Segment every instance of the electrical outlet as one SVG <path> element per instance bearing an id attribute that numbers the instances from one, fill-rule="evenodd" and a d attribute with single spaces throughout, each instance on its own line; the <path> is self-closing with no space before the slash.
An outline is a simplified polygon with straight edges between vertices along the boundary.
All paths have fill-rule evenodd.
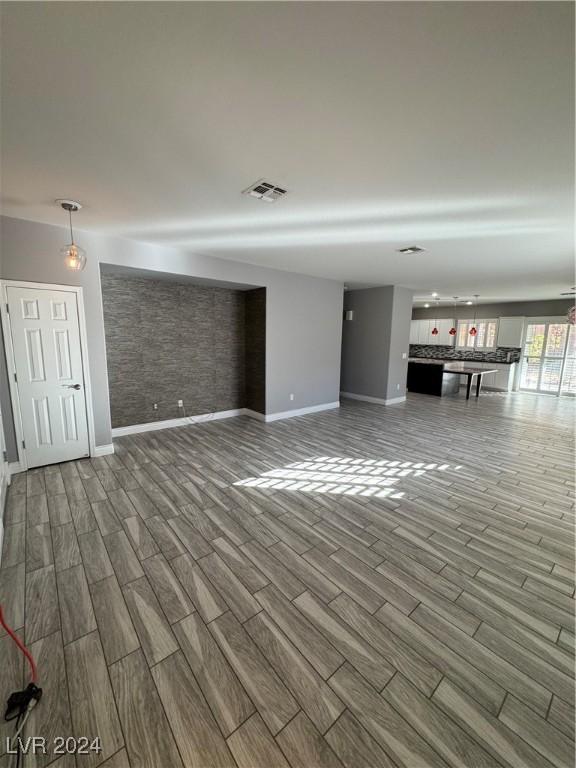
<path id="1" fill-rule="evenodd" d="M 294 394 L 292 393 L 290 393 L 289 398 L 292 402 L 294 399 Z"/>
<path id="2" fill-rule="evenodd" d="M 153 410 L 157 411 L 158 409 L 158 403 L 153 403 Z"/>
<path id="3" fill-rule="evenodd" d="M 396 389 L 398 390 L 400 389 L 400 385 L 399 382 L 396 386 Z"/>
<path id="4" fill-rule="evenodd" d="M 177 404 L 179 408 L 183 408 L 183 400 L 181 399 L 177 401 Z"/>
<path id="5" fill-rule="evenodd" d="M 408 353 L 404 352 L 402 354 L 402 359 L 406 359 L 407 358 L 407 354 Z"/>

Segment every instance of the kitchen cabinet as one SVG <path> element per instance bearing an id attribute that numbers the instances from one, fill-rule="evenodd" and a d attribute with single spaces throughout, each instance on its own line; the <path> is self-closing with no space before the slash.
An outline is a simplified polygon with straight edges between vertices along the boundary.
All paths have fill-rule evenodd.
<path id="1" fill-rule="evenodd" d="M 440 333 L 436 337 L 436 344 L 446 346 L 454 346 L 455 340 L 455 336 L 450 336 L 449 331 L 454 324 L 454 319 L 440 319 L 437 326 Z"/>
<path id="2" fill-rule="evenodd" d="M 455 323 L 455 319 L 438 319 L 435 324 L 435 319 L 427 319 L 423 320 L 412 320 L 410 328 L 410 344 L 454 346 L 457 338 L 449 335 L 449 330 Z M 520 348 L 522 344 L 525 317 L 501 317 L 498 322 L 496 347 L 511 347 Z M 435 325 L 440 332 L 434 337 L 431 332 Z"/>
<path id="3" fill-rule="evenodd" d="M 431 343 L 431 339 L 433 338 L 430 333 L 432 328 L 429 320 L 420 320 L 416 322 L 419 324 L 418 337 L 418 343 L 427 345 Z"/>
<path id="4" fill-rule="evenodd" d="M 439 346 L 437 345 L 453 346 L 455 337 L 449 336 L 449 331 L 454 323 L 453 319 L 438 319 L 436 322 L 433 318 L 424 320 L 412 320 L 410 330 L 410 344 L 432 345 Z M 438 329 L 439 333 L 434 336 L 431 332 L 435 325 Z"/>
<path id="5" fill-rule="evenodd" d="M 497 338 L 497 347 L 513 347 L 520 348 L 522 345 L 522 341 L 525 317 L 500 317 Z"/>

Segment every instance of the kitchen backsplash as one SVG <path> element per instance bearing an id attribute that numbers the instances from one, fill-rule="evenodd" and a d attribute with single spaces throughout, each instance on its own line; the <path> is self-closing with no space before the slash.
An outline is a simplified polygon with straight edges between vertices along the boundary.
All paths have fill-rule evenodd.
<path id="1" fill-rule="evenodd" d="M 499 347 L 490 351 L 480 351 L 464 349 L 457 349 L 451 346 L 430 345 L 410 344 L 409 351 L 410 357 L 416 357 L 432 359 L 448 359 L 493 362 L 510 363 L 519 362 L 521 354 L 521 349 L 517 348 Z"/>

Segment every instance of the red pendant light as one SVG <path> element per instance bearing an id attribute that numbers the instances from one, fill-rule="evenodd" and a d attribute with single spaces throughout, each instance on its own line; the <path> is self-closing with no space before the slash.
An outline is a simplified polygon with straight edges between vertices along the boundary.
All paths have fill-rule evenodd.
<path id="1" fill-rule="evenodd" d="M 477 300 L 478 302 L 479 295 L 474 295 L 475 302 L 474 311 L 474 315 L 473 324 L 469 331 L 469 334 L 474 337 L 476 336 L 478 332 L 476 326 Z"/>
<path id="2" fill-rule="evenodd" d="M 436 336 L 440 333 L 439 332 L 437 325 L 438 321 L 436 316 L 436 318 L 434 322 L 434 326 L 431 332 L 431 335 Z M 439 300 L 440 299 L 436 299 L 436 315 L 438 314 Z"/>
<path id="3" fill-rule="evenodd" d="M 453 325 L 449 330 L 449 332 L 448 332 L 450 336 L 455 336 L 457 332 L 457 328 Z M 454 310 L 453 314 L 455 319 L 456 311 L 456 305 L 458 298 L 457 296 L 454 297 Z"/>

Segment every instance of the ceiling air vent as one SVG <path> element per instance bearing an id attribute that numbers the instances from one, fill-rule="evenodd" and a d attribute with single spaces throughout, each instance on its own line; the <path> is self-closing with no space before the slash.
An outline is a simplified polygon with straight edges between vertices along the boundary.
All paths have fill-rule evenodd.
<path id="1" fill-rule="evenodd" d="M 423 252 L 425 249 L 416 245 L 415 245 L 403 248 L 397 250 L 397 252 L 404 254 L 414 254 Z"/>
<path id="2" fill-rule="evenodd" d="M 287 192 L 287 190 L 262 179 L 257 182 L 246 189 L 242 193 L 270 203 L 274 202 L 284 196 Z"/>

